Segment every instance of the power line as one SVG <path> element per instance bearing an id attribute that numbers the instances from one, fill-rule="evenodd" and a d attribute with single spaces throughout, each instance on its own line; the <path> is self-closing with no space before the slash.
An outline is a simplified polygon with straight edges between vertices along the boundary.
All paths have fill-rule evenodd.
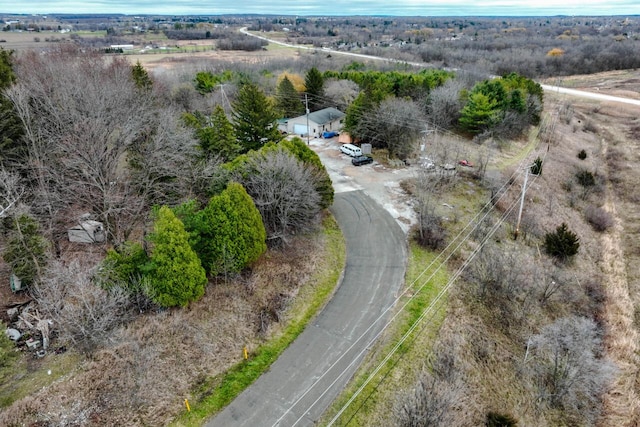
<path id="1" fill-rule="evenodd" d="M 480 211 L 458 234 L 440 254 L 427 266 L 407 289 L 395 299 L 393 303 L 386 309 L 381 314 L 354 342 L 343 354 L 340 358 L 333 363 L 314 383 L 310 385 L 307 389 L 285 412 L 276 422 L 274 426 L 278 424 L 331 370 L 341 361 L 349 351 L 355 347 L 366 334 L 368 334 L 372 327 L 379 322 L 418 281 L 455 243 L 465 232 L 471 225 L 476 220 L 481 216 L 482 217 L 466 235 L 462 239 L 445 259 L 440 264 L 444 265 L 467 240 L 483 220 L 488 216 L 496 202 L 490 200 Z M 439 270 L 439 268 L 433 272 L 396 313 L 368 343 L 363 346 L 363 350 L 353 360 L 327 388 L 322 393 L 319 398 L 314 401 L 311 406 L 312 407 L 317 403 L 349 368 L 366 352 L 368 347 L 389 327 L 408 305 L 421 291 L 435 275 Z M 501 190 L 507 186 L 510 188 L 515 183 L 515 179 L 509 179 L 502 185 Z M 498 201 L 507 194 L 507 191 L 501 191 Z M 294 426 L 303 418 L 301 417 L 292 425 Z M 519 172 L 517 168 L 513 175 Z"/>
<path id="2" fill-rule="evenodd" d="M 366 387 L 383 367 L 398 350 L 418 326 L 426 317 L 429 312 L 432 312 L 431 320 L 443 304 L 438 305 L 436 309 L 434 309 L 448 290 L 483 248 L 489 239 L 508 217 L 518 204 L 516 199 L 504 213 L 499 220 L 484 237 L 481 242 L 459 268 L 453 276 L 419 317 L 393 348 L 378 365 L 365 381 L 339 411 L 329 423 L 328 426 L 332 426 L 340 417 L 344 412 L 362 392 Z M 382 380 L 375 388 L 374 393 L 382 382 Z M 347 423 L 348 424 L 355 414 L 355 412 Z M 361 405 L 356 412 L 360 409 Z"/>

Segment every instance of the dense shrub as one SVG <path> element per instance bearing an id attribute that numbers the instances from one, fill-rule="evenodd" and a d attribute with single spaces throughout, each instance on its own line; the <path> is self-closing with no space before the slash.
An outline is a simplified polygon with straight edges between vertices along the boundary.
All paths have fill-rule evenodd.
<path id="1" fill-rule="evenodd" d="M 541 175 L 543 162 L 541 158 L 539 157 L 538 156 L 531 166 L 530 169 L 531 174 L 536 175 Z"/>
<path id="2" fill-rule="evenodd" d="M 565 260 L 574 255 L 577 254 L 580 246 L 579 239 L 576 234 L 569 230 L 567 224 L 563 223 L 558 227 L 557 227 L 555 232 L 545 234 L 545 241 L 544 246 L 547 253 L 548 254 L 560 260 Z"/>
<path id="3" fill-rule="evenodd" d="M 581 169 L 575 175 L 578 182 L 578 183 L 584 187 L 590 187 L 595 185 L 596 183 L 595 177 L 593 173 L 587 170 Z"/>
<path id="4" fill-rule="evenodd" d="M 148 237 L 153 244 L 153 248 L 150 259 L 148 276 L 153 289 L 153 300 L 162 307 L 185 306 L 190 302 L 197 300 L 204 294 L 204 288 L 207 281 L 206 274 L 197 255 L 189 245 L 188 236 L 183 224 L 168 207 L 163 206 L 157 211 L 153 233 Z"/>

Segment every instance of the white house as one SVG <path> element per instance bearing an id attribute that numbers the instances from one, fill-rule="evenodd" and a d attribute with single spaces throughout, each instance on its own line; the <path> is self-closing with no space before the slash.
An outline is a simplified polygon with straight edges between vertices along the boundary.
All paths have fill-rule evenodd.
<path id="1" fill-rule="evenodd" d="M 287 121 L 287 133 L 304 136 L 308 134 L 314 137 L 318 137 L 325 131 L 340 131 L 342 128 L 345 114 L 335 108 L 331 107 L 310 113 L 308 115 L 303 115 L 298 117 L 292 118 Z"/>

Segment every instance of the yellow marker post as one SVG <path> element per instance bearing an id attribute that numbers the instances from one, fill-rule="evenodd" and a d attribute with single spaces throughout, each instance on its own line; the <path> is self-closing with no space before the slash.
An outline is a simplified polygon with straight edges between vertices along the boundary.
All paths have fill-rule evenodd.
<path id="1" fill-rule="evenodd" d="M 188 400 L 185 398 L 184 400 L 187 411 L 190 412 L 190 406 Z"/>
<path id="2" fill-rule="evenodd" d="M 248 353 L 246 345 L 243 350 L 244 358 L 246 361 L 248 358 Z"/>

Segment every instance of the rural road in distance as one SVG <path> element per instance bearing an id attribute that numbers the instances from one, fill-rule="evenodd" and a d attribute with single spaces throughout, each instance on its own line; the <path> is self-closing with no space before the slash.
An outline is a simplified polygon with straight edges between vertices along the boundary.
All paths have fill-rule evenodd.
<path id="1" fill-rule="evenodd" d="M 249 36 L 255 37 L 269 42 L 283 46 L 300 49 L 311 50 L 323 50 L 330 53 L 381 61 L 403 63 L 418 67 L 425 68 L 425 64 L 421 63 L 403 61 L 390 58 L 380 57 L 369 55 L 360 54 L 352 52 L 347 52 L 324 48 L 320 49 L 316 47 L 302 46 L 278 41 L 254 34 L 248 31 L 247 28 L 241 28 L 240 32 Z M 640 100 L 614 96 L 610 95 L 602 94 L 556 86 L 541 84 L 543 90 L 582 98 L 593 99 L 603 101 L 609 101 L 622 103 L 640 106 Z M 491 77 L 487 74 L 487 78 Z"/>
<path id="2" fill-rule="evenodd" d="M 390 314 L 389 309 L 395 300 L 394 294 L 400 290 L 405 274 L 407 251 L 405 233 L 389 212 L 360 190 L 337 193 L 331 209 L 346 239 L 347 255 L 343 278 L 332 299 L 318 316 L 307 326 L 305 330 L 263 375 L 214 418 L 205 423 L 207 427 L 266 426 L 312 426 L 338 395 L 357 368 L 372 341 L 383 328 Z"/>

